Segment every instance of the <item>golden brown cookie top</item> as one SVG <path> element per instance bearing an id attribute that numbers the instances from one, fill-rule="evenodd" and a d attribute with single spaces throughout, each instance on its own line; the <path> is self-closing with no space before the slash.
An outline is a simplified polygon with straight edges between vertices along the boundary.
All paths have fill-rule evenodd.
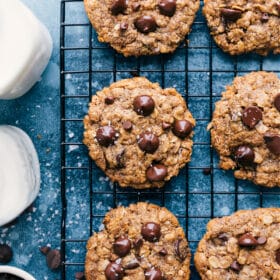
<path id="1" fill-rule="evenodd" d="M 173 52 L 189 32 L 196 13 L 199 7 L 199 0 L 147 0 L 143 1 L 133 0 L 84 0 L 85 8 L 91 22 L 98 34 L 99 41 L 110 43 L 113 48 L 127 56 L 135 56 Z"/>
<path id="2" fill-rule="evenodd" d="M 235 176 L 239 179 L 248 179 L 256 183 L 267 187 L 280 186 L 280 112 L 279 104 L 280 82 L 279 78 L 274 73 L 260 72 L 254 72 L 241 77 L 235 78 L 232 85 L 228 86 L 226 91 L 222 95 L 222 99 L 217 102 L 212 121 L 209 126 L 211 130 L 211 141 L 213 146 L 218 152 L 220 156 L 220 167 L 227 170 L 230 169 L 235 169 Z"/>
<path id="3" fill-rule="evenodd" d="M 104 230 L 93 235 L 88 242 L 85 269 L 87 280 L 103 280 L 107 279 L 112 280 L 118 279 L 131 280 L 141 280 L 145 279 L 154 280 L 188 280 L 190 275 L 190 253 L 183 229 L 180 226 L 176 217 L 165 208 L 142 202 L 137 204 L 133 204 L 128 207 L 119 207 L 108 212 L 104 220 Z"/>
<path id="4" fill-rule="evenodd" d="M 171 88 L 163 89 L 156 83 L 152 83 L 145 78 L 135 78 L 122 80 L 113 84 L 94 95 L 90 104 L 88 114 L 84 120 L 85 129 L 84 142 L 89 148 L 90 156 L 112 181 L 116 181 L 123 187 L 129 186 L 140 189 L 154 187 L 161 187 L 172 177 L 177 175 L 179 171 L 190 159 L 193 143 L 191 139 L 195 122 L 182 97 L 176 90 Z"/>
<path id="5" fill-rule="evenodd" d="M 216 43 L 226 52 L 235 55 L 250 52 L 256 52 L 262 55 L 267 55 L 271 50 L 275 53 L 280 53 L 280 8 L 278 0 L 236 0 L 204 0 L 204 5 L 203 12 L 207 20 L 208 25 Z"/>
<path id="6" fill-rule="evenodd" d="M 280 279 L 280 234 L 279 230 L 280 224 L 280 208 L 263 208 L 265 209 L 247 210 L 242 210 L 237 212 L 231 216 L 213 219 L 208 224 L 206 233 L 200 242 L 195 257 L 195 265 L 203 280 L 212 280 L 229 279 L 233 280 Z"/>

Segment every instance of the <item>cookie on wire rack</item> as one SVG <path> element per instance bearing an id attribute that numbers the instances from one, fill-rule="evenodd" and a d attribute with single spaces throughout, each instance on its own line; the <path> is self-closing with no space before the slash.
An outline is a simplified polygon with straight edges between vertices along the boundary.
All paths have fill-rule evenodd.
<path id="1" fill-rule="evenodd" d="M 238 280 L 246 280 L 267 279 L 276 280 L 280 279 L 280 235 L 279 231 L 280 225 L 280 208 L 262 208 L 254 210 L 242 210 L 237 212 L 230 216 L 214 219 L 209 222 L 207 226 L 207 231 L 199 244 L 194 258 L 196 267 L 200 275 L 202 280 L 219 280 L 223 279 Z"/>
<path id="2" fill-rule="evenodd" d="M 280 81 L 276 74 L 264 72 L 253 72 L 244 76 L 235 78 L 232 85 L 228 86 L 226 90 L 222 95 L 222 99 L 216 103 L 216 107 L 213 116 L 212 121 L 208 127 L 211 131 L 211 141 L 213 146 L 220 155 L 220 167 L 226 170 L 233 169 L 235 177 L 239 179 L 247 179 L 252 181 L 256 184 L 262 185 L 268 187 L 280 186 Z"/>
<path id="3" fill-rule="evenodd" d="M 274 52 L 276 54 L 280 53 L 280 4 L 279 0 L 237 0 L 204 0 L 204 5 L 203 12 L 205 16 L 212 35 L 218 46 L 224 51 L 233 55 L 237 55 L 250 52 L 255 52 L 261 55 L 266 55 L 270 52 Z"/>
<path id="4" fill-rule="evenodd" d="M 100 91 L 92 97 L 88 114 L 84 119 L 85 130 L 84 135 L 84 143 L 88 146 L 90 156 L 112 181 L 117 182 L 123 187 L 133 187 L 139 189 L 154 187 L 161 187 L 172 177 L 177 175 L 179 171 L 190 159 L 192 151 L 192 139 L 195 121 L 190 113 L 182 96 L 173 88 L 162 89 L 157 83 L 152 83 L 144 77 L 138 77 L 119 81 Z"/>
<path id="5" fill-rule="evenodd" d="M 104 230 L 94 234 L 89 240 L 87 246 L 87 252 L 85 264 L 85 274 L 87 280 L 119 280 L 123 279 L 128 280 L 188 280 L 190 276 L 190 252 L 184 232 L 175 216 L 165 208 L 150 204 L 142 202 L 126 207 L 121 206 L 108 212 L 104 220 Z"/>
<path id="6" fill-rule="evenodd" d="M 132 56 L 149 55 L 163 53 L 169 53 L 174 51 L 189 32 L 200 4 L 200 0 L 147 0 L 143 1 L 133 0 L 84 0 L 85 8 L 91 22 L 98 34 L 99 41 L 109 43 L 115 49 L 126 56 Z"/>

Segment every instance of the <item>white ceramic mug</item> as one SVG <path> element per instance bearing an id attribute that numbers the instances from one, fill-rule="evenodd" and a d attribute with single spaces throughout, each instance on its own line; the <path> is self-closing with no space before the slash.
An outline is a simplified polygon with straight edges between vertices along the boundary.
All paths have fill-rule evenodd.
<path id="1" fill-rule="evenodd" d="M 0 266 L 0 273 L 5 273 L 9 274 L 22 278 L 24 280 L 36 280 L 35 278 L 28 273 L 21 269 L 11 266 Z"/>

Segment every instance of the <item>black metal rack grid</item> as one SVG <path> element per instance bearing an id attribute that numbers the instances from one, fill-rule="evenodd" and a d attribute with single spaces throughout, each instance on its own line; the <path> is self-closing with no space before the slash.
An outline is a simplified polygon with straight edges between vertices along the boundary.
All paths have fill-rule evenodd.
<path id="1" fill-rule="evenodd" d="M 109 206 L 114 207 L 123 202 L 126 204 L 144 200 L 148 200 L 175 210 L 175 214 L 184 228 L 193 252 L 204 231 L 205 225 L 211 218 L 224 214 L 218 209 L 225 209 L 231 213 L 241 208 L 279 206 L 280 191 L 275 189 L 267 189 L 255 186 L 247 182 L 240 182 L 234 179 L 231 173 L 224 173 L 218 169 L 217 164 L 218 159 L 210 145 L 209 135 L 203 133 L 212 115 L 213 105 L 220 97 L 221 89 L 214 83 L 220 79 L 224 86 L 232 81 L 234 76 L 253 70 L 267 70 L 280 71 L 274 58 L 269 58 L 266 62 L 260 56 L 231 57 L 224 55 L 215 45 L 208 35 L 205 21 L 200 13 L 193 26 L 193 33 L 203 37 L 201 46 L 190 43 L 189 46 L 182 45 L 177 52 L 183 55 L 183 67 L 180 63 L 178 69 L 170 68 L 168 63 L 175 58 L 171 55 L 162 55 L 149 59 L 157 61 L 158 68 L 149 67 L 153 62 L 149 63 L 143 58 L 134 58 L 131 66 L 131 59 L 126 59 L 112 50 L 109 46 L 96 44 L 93 39 L 96 35 L 89 22 L 72 22 L 71 16 L 67 17 L 68 8 L 72 5 L 71 11 L 75 10 L 75 5 L 82 6 L 82 0 L 61 0 L 60 50 L 61 116 L 61 184 L 62 206 L 61 246 L 63 262 L 61 279 L 71 279 L 75 271 L 83 270 L 84 248 L 87 240 L 94 230 L 97 230 L 107 209 L 99 210 L 98 202 L 110 200 Z M 163 86 L 170 86 L 167 82 L 169 76 L 183 78 L 179 85 L 185 90 L 181 91 L 187 102 L 192 104 L 194 114 L 200 101 L 208 104 L 207 116 L 196 117 L 198 126 L 194 143 L 194 155 L 192 161 L 180 174 L 178 181 L 175 180 L 164 189 L 139 191 L 131 189 L 121 189 L 115 184 L 111 187 L 107 181 L 105 189 L 98 188 L 102 174 L 87 156 L 87 152 L 82 143 L 82 117 L 86 111 L 86 106 L 95 92 L 94 81 L 100 79 L 104 86 L 123 77 L 131 77 L 136 74 L 151 77 Z M 69 227 L 73 222 L 73 208 L 84 204 L 83 211 L 85 215 L 81 227 L 82 239 L 79 234 L 67 230 L 68 216 L 72 216 Z M 66 40 L 67 34 L 75 33 L 76 28 L 82 29 L 85 37 L 78 46 L 68 46 Z M 192 74 L 207 79 L 206 93 L 201 94 L 196 92 L 192 87 Z M 111 54 L 111 64 L 95 69 L 94 53 L 106 57 Z M 73 184 L 80 186 L 84 194 L 73 204 L 74 189 Z M 74 75 L 82 77 L 77 79 L 78 88 L 74 82 L 74 90 L 68 91 L 69 81 Z M 69 135 L 73 130 L 78 131 L 79 139 L 73 140 Z M 67 65 L 70 60 L 77 60 L 73 68 L 69 69 Z M 192 279 L 199 279 L 192 264 Z M 202 64 L 202 68 L 196 67 L 195 55 Z M 79 69 L 79 61 L 85 63 L 86 69 Z M 207 155 L 196 155 L 196 149 L 198 153 L 207 151 Z M 223 201 L 229 202 L 231 206 L 227 209 Z M 184 204 L 183 211 L 177 208 L 182 204 L 181 198 Z M 209 161 L 204 165 L 203 157 L 208 157 Z M 121 64 L 126 62 L 129 67 L 122 68 Z M 77 116 L 72 113 L 80 110 L 81 115 Z M 81 160 L 81 164 L 75 165 L 77 158 Z M 208 168 L 211 174 L 203 174 Z M 70 153 L 76 150 L 74 158 Z M 203 79 L 196 82 L 205 84 Z M 79 220 L 75 227 L 79 229 Z M 197 181 L 199 186 L 193 187 Z M 143 61 L 145 67 L 141 69 Z M 199 165 L 200 159 L 203 164 Z"/>

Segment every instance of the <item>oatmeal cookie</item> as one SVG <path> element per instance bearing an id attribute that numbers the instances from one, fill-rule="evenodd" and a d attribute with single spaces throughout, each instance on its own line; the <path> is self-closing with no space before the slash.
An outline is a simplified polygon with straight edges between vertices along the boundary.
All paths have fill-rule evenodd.
<path id="1" fill-rule="evenodd" d="M 85 131 L 84 136 L 84 143 L 88 146 L 91 157 L 112 181 L 118 182 L 120 186 L 125 187 L 129 186 L 140 189 L 154 187 L 161 187 L 172 177 L 177 175 L 179 171 L 190 159 L 192 151 L 192 132 L 195 122 L 183 98 L 176 90 L 171 88 L 163 89 L 156 83 L 152 83 L 145 78 L 138 77 L 130 79 L 121 80 L 102 90 L 92 97 L 88 114 L 84 120 Z"/>
<path id="2" fill-rule="evenodd" d="M 262 55 L 266 55 L 272 50 L 275 54 L 280 52 L 280 0 L 220 0 L 204 0 L 204 5 L 203 12 L 207 20 L 210 31 L 219 47 L 232 55 L 236 55 L 249 52 L 255 52 Z"/>
<path id="3" fill-rule="evenodd" d="M 84 0 L 85 8 L 91 22 L 98 34 L 99 41 L 109 43 L 115 49 L 126 56 L 137 56 L 173 52 L 189 32 L 199 6 L 200 0 L 147 0 L 143 1 L 133 0 Z"/>
<path id="4" fill-rule="evenodd" d="M 186 238 L 183 230 L 180 226 L 176 217 L 165 208 L 151 204 L 140 202 L 140 203 L 131 205 L 127 208 L 122 206 L 110 211 L 105 217 L 104 222 L 105 229 L 100 232 L 93 235 L 89 240 L 87 246 L 87 253 L 85 266 L 86 280 L 113 280 L 117 279 L 132 280 L 188 280 L 190 275 L 190 252 Z"/>
<path id="5" fill-rule="evenodd" d="M 268 187 L 280 186 L 280 80 L 275 74 L 264 72 L 253 72 L 242 77 L 235 78 L 232 85 L 228 86 L 226 91 L 222 95 L 222 99 L 217 102 L 212 121 L 208 127 L 211 131 L 212 145 L 218 152 L 220 156 L 220 167 L 225 170 L 234 169 L 235 178 L 252 180 L 256 184 L 262 185 Z"/>
<path id="6" fill-rule="evenodd" d="M 195 255 L 195 264 L 202 280 L 219 280 L 224 279 L 237 280 L 254 280 L 258 279 L 263 280 L 280 280 L 280 208 L 264 208 L 264 209 L 248 210 L 241 210 L 230 216 L 214 219 L 209 222 L 207 226 L 207 232 L 199 243 L 197 251 Z"/>

